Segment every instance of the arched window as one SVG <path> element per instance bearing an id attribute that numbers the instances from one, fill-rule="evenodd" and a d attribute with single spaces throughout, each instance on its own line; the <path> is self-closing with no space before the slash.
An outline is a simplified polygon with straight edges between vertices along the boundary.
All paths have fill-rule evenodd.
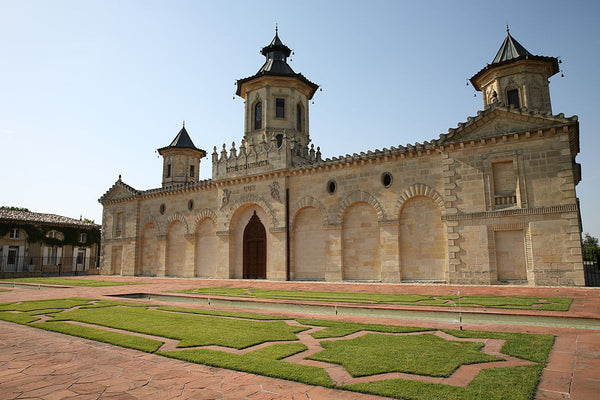
<path id="1" fill-rule="evenodd" d="M 301 132 L 302 130 L 302 126 L 303 112 L 301 104 L 298 103 L 297 105 L 296 112 L 297 131 Z"/>
<path id="2" fill-rule="evenodd" d="M 254 108 L 254 129 L 261 129 L 262 127 L 262 102 L 257 102 Z"/>

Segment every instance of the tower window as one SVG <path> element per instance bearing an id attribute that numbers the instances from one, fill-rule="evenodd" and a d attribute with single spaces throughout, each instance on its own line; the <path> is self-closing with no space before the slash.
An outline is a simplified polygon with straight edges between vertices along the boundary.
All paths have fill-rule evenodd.
<path id="1" fill-rule="evenodd" d="M 285 118 L 285 99 L 281 98 L 277 98 L 276 101 L 276 118 Z"/>
<path id="2" fill-rule="evenodd" d="M 297 124 L 297 131 L 301 132 L 302 130 L 302 119 L 303 115 L 302 110 L 302 106 L 299 104 L 297 104 L 296 112 Z"/>
<path id="3" fill-rule="evenodd" d="M 519 95 L 518 89 L 513 89 L 507 91 L 508 104 L 513 106 L 517 108 L 520 108 L 520 104 Z"/>
<path id="4" fill-rule="evenodd" d="M 255 105 L 254 110 L 254 129 L 261 129 L 262 127 L 262 104 L 263 103 L 259 102 Z"/>
<path id="5" fill-rule="evenodd" d="M 167 169 L 166 176 L 167 178 L 171 177 L 171 164 L 167 164 Z"/>
<path id="6" fill-rule="evenodd" d="M 192 165 L 190 167 L 190 177 L 194 177 L 195 173 L 195 167 L 196 166 Z"/>
<path id="7" fill-rule="evenodd" d="M 283 136 L 282 134 L 278 134 L 277 136 L 276 134 L 276 140 L 277 146 L 279 149 L 282 145 L 283 141 Z"/>

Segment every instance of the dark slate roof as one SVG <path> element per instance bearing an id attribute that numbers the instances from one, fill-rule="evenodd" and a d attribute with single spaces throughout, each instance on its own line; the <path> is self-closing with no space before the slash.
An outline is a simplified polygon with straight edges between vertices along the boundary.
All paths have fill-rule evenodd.
<path id="1" fill-rule="evenodd" d="M 35 223 L 48 224 L 52 225 L 73 226 L 88 228 L 100 228 L 101 226 L 97 224 L 86 222 L 80 220 L 58 215 L 26 211 L 4 210 L 0 210 L 0 220 L 7 221 Z"/>
<path id="2" fill-rule="evenodd" d="M 523 56 L 532 55 L 517 41 L 512 37 L 507 28 L 507 35 L 505 39 L 492 62 L 492 64 L 498 63 L 518 58 Z"/>
<path id="3" fill-rule="evenodd" d="M 541 56 L 532 54 L 527 50 L 516 40 L 512 37 L 507 28 L 507 35 L 491 64 L 487 65 L 473 76 L 469 80 L 475 89 L 479 91 L 480 89 L 477 81 L 481 75 L 493 68 L 504 65 L 523 60 L 529 60 L 542 61 L 548 63 L 551 69 L 549 77 L 559 72 L 558 59 L 555 57 Z"/>
<path id="4" fill-rule="evenodd" d="M 186 129 L 184 124 L 179 132 L 173 140 L 168 146 L 158 149 L 159 153 L 160 153 L 164 150 L 175 148 L 185 148 L 203 152 L 205 153 L 205 151 L 196 147 L 193 143 Z"/>
<path id="5" fill-rule="evenodd" d="M 193 143 L 184 125 L 182 128 L 168 147 L 176 147 L 191 148 L 196 149 L 196 147 Z"/>
<path id="6" fill-rule="evenodd" d="M 265 62 L 255 75 L 237 80 L 237 86 L 236 95 L 241 96 L 241 86 L 245 83 L 266 75 L 273 76 L 284 76 L 296 78 L 304 83 L 312 89 L 309 98 L 310 100 L 318 88 L 318 85 L 310 81 L 300 73 L 295 73 L 287 62 L 287 57 L 291 55 L 291 50 L 281 41 L 276 30 L 275 36 L 268 46 L 261 49 L 261 52 L 266 58 Z"/>

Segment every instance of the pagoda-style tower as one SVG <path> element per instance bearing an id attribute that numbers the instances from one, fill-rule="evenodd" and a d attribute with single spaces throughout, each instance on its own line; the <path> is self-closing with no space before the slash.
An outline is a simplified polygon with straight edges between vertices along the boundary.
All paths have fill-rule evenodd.
<path id="1" fill-rule="evenodd" d="M 245 100 L 244 129 L 244 139 L 247 145 L 260 143 L 264 138 L 268 143 L 274 136 L 280 146 L 285 134 L 295 137 L 297 146 L 305 147 L 310 143 L 309 130 L 309 103 L 318 87 L 301 74 L 295 73 L 286 61 L 292 51 L 279 39 L 277 27 L 276 34 L 270 44 L 260 50 L 266 59 L 264 64 L 255 75 L 238 80 L 236 94 Z"/>
<path id="2" fill-rule="evenodd" d="M 548 78 L 559 72 L 558 58 L 552 57 L 533 55 L 511 36 L 507 26 L 507 35 L 505 39 L 492 62 L 472 77 L 470 81 L 475 89 L 483 93 L 484 108 L 493 103 L 500 103 L 505 105 L 551 113 L 551 105 Z"/>
<path id="3" fill-rule="evenodd" d="M 163 157 L 163 170 L 162 185 L 163 187 L 175 184 L 179 184 L 194 183 L 199 181 L 200 169 L 200 159 L 206 156 L 206 152 L 196 147 L 193 143 L 188 133 L 185 128 L 185 122 L 182 128 L 173 140 L 168 146 L 158 149 L 159 154 Z"/>

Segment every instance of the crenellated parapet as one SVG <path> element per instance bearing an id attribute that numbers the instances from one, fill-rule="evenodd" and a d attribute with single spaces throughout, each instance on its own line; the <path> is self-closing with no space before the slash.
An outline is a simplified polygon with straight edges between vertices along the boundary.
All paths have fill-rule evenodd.
<path id="1" fill-rule="evenodd" d="M 226 179 L 284 169 L 299 165 L 310 164 L 321 161 L 320 147 L 315 150 L 314 145 L 309 146 L 302 141 L 303 137 L 298 137 L 292 132 L 282 129 L 272 129 L 267 131 L 259 138 L 243 139 L 238 148 L 234 141 L 228 150 L 226 144 L 222 144 L 222 149 L 218 151 L 216 145 L 212 154 L 213 172 L 213 180 Z"/>

